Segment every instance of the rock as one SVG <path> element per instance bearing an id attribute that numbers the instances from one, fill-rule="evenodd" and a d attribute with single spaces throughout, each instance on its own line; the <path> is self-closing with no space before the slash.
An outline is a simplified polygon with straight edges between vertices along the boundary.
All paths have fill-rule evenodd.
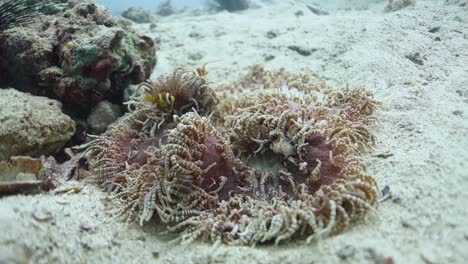
<path id="1" fill-rule="evenodd" d="M 351 245 L 343 245 L 345 246 L 341 246 L 336 252 L 337 256 L 341 259 L 344 260 L 348 259 L 352 257 L 356 254 L 356 248 Z"/>
<path id="2" fill-rule="evenodd" d="M 122 17 L 133 21 L 137 23 L 149 23 L 153 22 L 154 18 L 153 17 L 149 11 L 141 7 L 131 7 L 122 13 Z"/>
<path id="3" fill-rule="evenodd" d="M 191 32 L 190 34 L 189 32 L 189 37 L 191 38 L 198 39 L 202 39 L 203 37 L 202 35 L 196 32 Z"/>
<path id="4" fill-rule="evenodd" d="M 202 59 L 203 57 L 203 55 L 201 53 L 197 52 L 193 53 L 189 53 L 188 55 L 188 59 L 193 61 L 197 61 Z"/>
<path id="5" fill-rule="evenodd" d="M 27 155 L 37 157 L 43 155 L 50 155 L 55 153 L 60 150 L 64 145 L 73 135 L 75 131 L 75 122 L 68 116 L 62 113 L 60 102 L 43 97 L 34 96 L 11 89 L 0 89 L 0 159 L 8 159 L 12 156 L 21 155 Z"/>
<path id="6" fill-rule="evenodd" d="M 267 32 L 266 35 L 267 38 L 270 39 L 276 38 L 278 35 L 275 31 L 271 30 Z"/>
<path id="7" fill-rule="evenodd" d="M 91 233 L 96 233 L 96 226 L 88 223 L 86 222 L 84 222 L 79 225 L 80 230 Z"/>
<path id="8" fill-rule="evenodd" d="M 234 12 L 247 9 L 251 6 L 251 4 L 249 0 L 215 0 L 213 1 L 217 4 L 216 8 L 219 10 L 226 10 L 230 12 Z"/>
<path id="9" fill-rule="evenodd" d="M 108 101 L 102 101 L 92 109 L 91 113 L 88 117 L 87 122 L 90 134 L 97 135 L 102 133 L 106 130 L 108 126 L 119 118 L 123 114 L 119 106 Z"/>
<path id="10" fill-rule="evenodd" d="M 388 3 L 384 9 L 384 12 L 393 12 L 410 6 L 414 6 L 416 4 L 416 0 L 388 0 Z"/>
<path id="11" fill-rule="evenodd" d="M 92 108 L 101 101 L 108 100 L 114 103 L 121 103 L 124 88 L 131 84 L 137 84 L 148 79 L 156 64 L 155 45 L 151 38 L 137 34 L 132 28 L 128 20 L 114 18 L 108 10 L 89 1 L 69 0 L 61 0 L 62 4 L 37 16 L 34 23 L 13 27 L 1 33 L 0 42 L 0 85 L 11 85 L 21 91 L 57 99 L 62 102 L 65 112 L 74 118 L 86 118 Z"/>
<path id="12" fill-rule="evenodd" d="M 416 53 L 409 54 L 404 57 L 408 59 L 411 61 L 416 64 L 421 65 L 421 66 L 425 64 L 424 63 L 423 58 L 422 58 L 420 53 L 418 52 L 414 52 Z"/>
<path id="13" fill-rule="evenodd" d="M 266 62 L 269 61 L 273 60 L 275 57 L 274 55 L 266 55 L 265 54 L 264 59 Z"/>
<path id="14" fill-rule="evenodd" d="M 297 17 L 304 16 L 304 12 L 301 10 L 297 11 L 293 14 Z"/>
<path id="15" fill-rule="evenodd" d="M 294 45 L 290 45 L 289 47 L 288 45 L 288 49 L 295 51 L 299 54 L 303 56 L 308 56 L 312 54 L 312 52 L 314 52 L 318 50 L 314 48 L 310 49 L 309 49 L 302 47 Z"/>
<path id="16" fill-rule="evenodd" d="M 157 9 L 156 13 L 161 16 L 169 16 L 175 13 L 176 13 L 176 11 L 172 5 L 170 0 L 166 0 L 168 1 L 162 2 L 160 3 Z"/>
<path id="17" fill-rule="evenodd" d="M 306 5 L 307 7 L 313 14 L 318 15 L 328 15 L 329 13 L 325 11 L 323 11 L 315 7 L 308 5 Z"/>
<path id="18" fill-rule="evenodd" d="M 439 31 L 441 27 L 439 26 L 435 27 L 434 27 L 429 30 L 428 31 L 428 32 L 433 33 L 435 33 Z"/>

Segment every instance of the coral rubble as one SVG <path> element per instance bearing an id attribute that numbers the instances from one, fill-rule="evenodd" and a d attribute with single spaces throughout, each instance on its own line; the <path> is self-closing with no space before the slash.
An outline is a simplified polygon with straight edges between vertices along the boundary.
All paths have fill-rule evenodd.
<path id="1" fill-rule="evenodd" d="M 141 95 L 135 96 L 129 106 L 131 111 L 108 131 L 83 147 L 93 180 L 109 190 L 118 215 L 128 220 L 137 220 L 142 225 L 155 215 L 168 225 L 168 231 L 179 233 L 181 242 L 188 243 L 197 239 L 236 245 L 251 245 L 268 242 L 278 243 L 291 239 L 302 239 L 308 241 L 344 231 L 353 223 L 366 217 L 376 206 L 379 194 L 376 183 L 366 172 L 366 167 L 359 155 L 375 140 L 368 128 L 375 120 L 373 116 L 376 104 L 370 93 L 363 88 L 334 90 L 314 76 L 289 73 L 283 70 L 272 72 L 264 70 L 261 66 L 254 66 L 250 72 L 234 84 L 215 87 L 206 82 L 205 76 L 179 69 L 153 83 L 142 84 Z"/>
<path id="2" fill-rule="evenodd" d="M 36 95 L 43 95 L 60 100 L 63 104 L 65 111 L 74 117 L 85 119 L 93 107 L 101 101 L 107 100 L 113 103 L 122 104 L 123 89 L 131 83 L 139 83 L 147 79 L 151 73 L 156 63 L 155 48 L 153 40 L 148 37 L 137 35 L 125 21 L 114 19 L 106 9 L 89 1 L 63 0 L 62 8 L 48 9 L 35 17 L 35 23 L 30 23 L 20 27 L 14 27 L 0 32 L 0 83 L 11 85 L 20 90 L 30 92 Z"/>

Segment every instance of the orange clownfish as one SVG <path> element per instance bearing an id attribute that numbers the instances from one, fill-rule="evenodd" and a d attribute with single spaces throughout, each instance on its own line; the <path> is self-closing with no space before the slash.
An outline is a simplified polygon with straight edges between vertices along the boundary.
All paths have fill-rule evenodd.
<path id="1" fill-rule="evenodd" d="M 175 97 L 174 95 L 167 92 L 153 92 L 152 94 L 148 94 L 144 96 L 144 100 L 157 104 L 159 107 L 163 108 L 167 107 L 171 105 L 175 102 Z"/>

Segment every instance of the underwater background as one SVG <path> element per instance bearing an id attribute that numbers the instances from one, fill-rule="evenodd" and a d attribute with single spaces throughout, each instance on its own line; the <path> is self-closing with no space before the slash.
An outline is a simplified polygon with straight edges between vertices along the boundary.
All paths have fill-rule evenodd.
<path id="1" fill-rule="evenodd" d="M 136 1 L 126 0 L 117 1 L 109 0 L 97 0 L 96 3 L 107 6 L 113 14 L 119 14 L 127 9 L 132 6 L 142 7 L 149 10 L 156 10 L 158 5 L 167 1 L 149 0 L 140 0 Z M 188 7 L 192 8 L 201 7 L 205 4 L 206 0 L 172 0 L 171 3 L 174 7 L 179 8 Z"/>
<path id="2" fill-rule="evenodd" d="M 160 1 L 0 0 L 0 234 L 0 263 L 399 263 L 463 263 L 468 256 L 468 212 L 464 203 L 468 198 L 468 69 L 468 0 L 264 0 Z"/>

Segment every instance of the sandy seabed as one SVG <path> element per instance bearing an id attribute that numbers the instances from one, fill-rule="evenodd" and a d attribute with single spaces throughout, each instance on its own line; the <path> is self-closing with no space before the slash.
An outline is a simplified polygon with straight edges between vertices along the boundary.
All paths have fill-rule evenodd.
<path id="1" fill-rule="evenodd" d="M 362 10 L 346 10 L 324 6 L 331 14 L 320 16 L 314 15 L 307 8 L 304 1 L 280 1 L 238 13 L 222 13 L 196 16 L 185 14 L 164 18 L 157 22 L 157 27 L 151 31 L 149 25 L 137 25 L 138 31 L 160 39 L 159 61 L 153 76 L 168 72 L 180 64 L 195 69 L 206 62 L 217 61 L 207 65 L 209 80 L 215 83 L 234 81 L 254 64 L 264 64 L 267 69 L 284 68 L 289 71 L 314 73 L 335 87 L 366 85 L 382 104 L 377 114 L 381 124 L 373 129 L 378 139 L 374 149 L 365 158 L 370 171 L 381 187 L 389 185 L 393 197 L 379 205 L 378 214 L 354 226 L 346 232 L 308 245 L 298 242 L 285 243 L 281 246 L 233 247 L 214 247 L 200 242 L 186 246 L 170 244 L 172 237 L 160 234 L 163 228 L 155 219 L 143 227 L 117 222 L 108 212 L 109 207 L 105 194 L 95 187 L 87 185 L 79 194 L 42 194 L 34 196 L 13 196 L 0 199 L 0 263 L 295 263 L 393 263 L 464 263 L 468 257 L 468 190 L 468 9 L 459 5 L 464 1 L 425 0 L 417 2 L 417 6 L 392 13 L 383 13 L 384 3 L 379 1 Z M 311 52 L 305 57 L 289 47 L 296 46 Z M 62 187 L 82 185 L 82 182 L 69 181 Z M 303 16 L 294 15 L 302 9 Z"/>

